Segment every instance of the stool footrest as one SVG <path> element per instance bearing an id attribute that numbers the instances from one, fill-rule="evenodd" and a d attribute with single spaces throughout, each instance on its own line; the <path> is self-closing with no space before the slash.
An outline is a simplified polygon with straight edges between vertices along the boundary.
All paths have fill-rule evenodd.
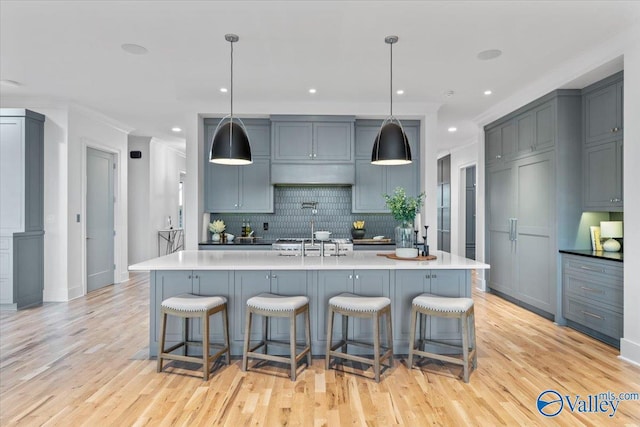
<path id="1" fill-rule="evenodd" d="M 374 366 L 375 362 L 373 358 L 376 355 L 372 355 L 369 357 L 355 355 L 338 351 L 335 350 L 338 348 L 347 345 L 351 345 L 371 349 L 375 347 L 371 344 L 350 340 L 341 340 L 341 341 L 331 346 L 329 353 L 330 356 L 332 356 L 355 361 Z M 380 346 L 380 349 L 383 350 L 380 356 L 380 364 L 394 355 L 391 348 Z"/>

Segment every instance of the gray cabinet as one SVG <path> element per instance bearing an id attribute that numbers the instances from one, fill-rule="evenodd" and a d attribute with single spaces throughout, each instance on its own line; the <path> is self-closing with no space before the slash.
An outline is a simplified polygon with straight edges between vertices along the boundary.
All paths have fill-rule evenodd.
<path id="1" fill-rule="evenodd" d="M 414 161 L 408 165 L 387 166 L 371 165 L 371 150 L 381 124 L 380 120 L 356 120 L 355 163 L 355 183 L 352 189 L 352 213 L 389 213 L 382 194 L 391 194 L 398 187 L 404 187 L 408 195 L 417 195 L 419 191 L 419 170 L 420 166 L 419 137 L 419 122 L 413 121 L 403 121 L 402 123 L 409 142 Z"/>
<path id="2" fill-rule="evenodd" d="M 584 147 L 583 152 L 583 201 L 585 210 L 606 211 L 623 211 L 623 105 L 623 74 L 620 72 L 588 87 L 583 90 Z"/>
<path id="3" fill-rule="evenodd" d="M 563 306 L 563 313 L 568 325 L 572 327 L 619 348 L 619 341 L 622 335 L 623 327 L 623 262 L 606 260 L 567 254 L 562 254 Z"/>
<path id="4" fill-rule="evenodd" d="M 272 159 L 274 163 L 292 162 L 296 163 L 309 162 L 353 163 L 353 143 L 354 137 L 353 118 L 345 116 L 272 116 Z"/>
<path id="5" fill-rule="evenodd" d="M 510 120 L 500 124 L 487 131 L 485 138 L 486 140 L 486 163 L 489 164 L 500 163 L 512 159 L 516 148 L 516 125 L 513 120 Z"/>
<path id="6" fill-rule="evenodd" d="M 510 159 L 497 162 L 495 158 L 487 157 L 486 180 L 486 246 L 487 262 L 492 265 L 488 275 L 489 288 L 504 297 L 544 316 L 551 318 L 561 315 L 558 290 L 558 269 L 556 255 L 559 245 L 568 245 L 574 240 L 582 210 L 579 188 L 581 174 L 580 147 L 581 100 L 579 91 L 561 90 L 550 94 L 485 127 L 488 152 L 491 134 L 509 123 L 516 129 L 517 141 L 524 141 Z"/>
<path id="7" fill-rule="evenodd" d="M 204 161 L 204 207 L 206 212 L 227 213 L 273 213 L 273 187 L 270 183 L 270 122 L 266 120 L 244 120 L 251 143 L 253 163 L 245 166 L 237 166 L 213 164 L 208 161 L 210 145 L 218 120 L 206 119 L 205 124 L 206 139 Z"/>
<path id="8" fill-rule="evenodd" d="M 583 89 L 584 131 L 585 144 L 587 145 L 622 139 L 623 127 L 623 72 L 619 72 L 590 86 Z"/>
<path id="9" fill-rule="evenodd" d="M 41 304 L 43 300 L 44 276 L 44 127 L 45 116 L 29 110 L 19 109 L 1 109 L 0 114 L 0 201 L 0 305 L 6 308 L 19 309 Z"/>
<path id="10" fill-rule="evenodd" d="M 328 302 L 330 298 L 343 292 L 347 292 L 365 296 L 382 296 L 389 297 L 389 270 L 324 270 L 318 272 L 318 281 L 316 303 L 317 320 L 313 335 L 315 341 L 326 342 L 327 324 L 327 312 Z M 349 323 L 349 336 L 359 340 L 372 341 L 373 329 L 370 320 L 352 318 Z M 334 323 L 334 340 L 339 339 L 342 333 L 342 316 L 336 316 Z"/>
<path id="11" fill-rule="evenodd" d="M 584 164 L 584 204 L 585 210 L 605 211 L 623 211 L 623 140 L 617 140 L 597 145 L 585 147 L 583 156 Z"/>
<path id="12" fill-rule="evenodd" d="M 149 353 L 151 357 L 157 355 L 160 332 L 160 306 L 163 300 L 184 293 L 190 293 L 207 296 L 225 296 L 229 304 L 232 300 L 230 293 L 230 272 L 226 271 L 156 271 L 151 273 L 153 282 L 152 303 L 150 309 L 150 344 Z M 167 346 L 175 344 L 180 341 L 183 334 L 183 320 L 169 315 L 166 328 L 166 336 Z M 224 342 L 224 337 L 220 314 L 210 319 L 210 338 L 212 342 Z M 189 335 L 196 340 L 200 340 L 202 336 L 202 328 L 199 321 L 191 321 Z"/>

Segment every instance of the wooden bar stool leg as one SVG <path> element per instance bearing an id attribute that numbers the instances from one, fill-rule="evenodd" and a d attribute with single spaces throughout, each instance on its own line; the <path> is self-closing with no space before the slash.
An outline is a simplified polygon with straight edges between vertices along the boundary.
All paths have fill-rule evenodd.
<path id="1" fill-rule="evenodd" d="M 209 322 L 209 315 L 208 311 L 204 311 L 201 316 L 202 327 L 203 333 L 202 337 L 203 355 L 203 372 L 204 380 L 207 381 L 209 377 Z"/>
<path id="2" fill-rule="evenodd" d="M 385 310 L 385 316 L 387 328 L 387 343 L 389 350 L 390 348 L 391 353 L 389 357 L 389 369 L 393 368 L 393 346 L 392 321 L 391 311 L 390 308 L 387 310 Z"/>
<path id="3" fill-rule="evenodd" d="M 374 367 L 375 381 L 378 382 L 380 381 L 380 333 L 379 329 L 380 315 L 380 310 L 372 315 L 373 324 L 374 342 Z"/>
<path id="4" fill-rule="evenodd" d="M 408 364 L 408 368 L 412 370 L 413 364 L 413 356 L 415 348 L 415 338 L 417 321 L 418 313 L 416 307 L 412 306 L 410 318 L 411 325 L 410 326 L 409 347 Z"/>
<path id="5" fill-rule="evenodd" d="M 184 345 L 182 351 L 183 351 L 183 355 L 186 356 L 188 355 L 188 348 L 187 343 L 189 340 L 189 318 L 184 316 L 183 321 L 183 329 L 184 327 L 183 334 L 183 339 Z"/>
<path id="6" fill-rule="evenodd" d="M 344 353 L 348 352 L 347 351 L 348 332 L 349 316 L 342 314 L 341 313 L 342 331 L 342 340 L 344 344 L 341 348 L 341 351 Z"/>
<path id="7" fill-rule="evenodd" d="M 330 355 L 332 344 L 334 317 L 335 313 L 331 306 L 329 306 L 328 320 L 327 333 L 327 340 L 325 358 L 325 369 L 329 370 L 330 360 Z"/>
<path id="8" fill-rule="evenodd" d="M 426 336 L 427 322 L 427 315 L 424 313 L 419 313 L 420 323 L 420 337 L 418 345 L 418 349 L 422 351 L 425 351 L 424 347 L 425 345 Z"/>
<path id="9" fill-rule="evenodd" d="M 289 315 L 290 327 L 290 360 L 291 380 L 294 381 L 296 380 L 296 372 L 297 368 L 296 357 L 296 313 L 294 309 Z"/>
<path id="10" fill-rule="evenodd" d="M 246 372 L 248 365 L 248 355 L 250 344 L 251 323 L 252 319 L 252 313 L 250 308 L 246 308 L 246 312 L 244 345 L 243 355 L 242 370 Z"/>
<path id="11" fill-rule="evenodd" d="M 261 344 L 262 342 L 264 346 L 263 348 L 264 354 L 268 354 L 268 350 L 269 328 L 269 317 L 267 316 L 262 316 L 263 325 L 262 335 L 262 339 Z"/>
<path id="12" fill-rule="evenodd" d="M 467 313 L 463 313 L 460 318 L 462 329 L 462 340 L 463 360 L 464 364 L 463 368 L 464 382 L 467 383 L 469 382 L 469 325 L 467 315 Z"/>
<path id="13" fill-rule="evenodd" d="M 224 336 L 224 340 L 226 348 L 226 364 L 230 366 L 230 350 L 229 327 L 227 305 L 225 304 L 224 308 L 222 312 L 223 326 Z"/>
<path id="14" fill-rule="evenodd" d="M 310 321 L 310 313 L 309 306 L 307 306 L 305 312 L 305 320 L 306 326 L 305 324 L 306 332 L 306 338 L 305 340 L 306 346 L 309 350 L 307 354 L 307 363 L 310 368 L 312 364 L 311 338 Z"/>
<path id="15" fill-rule="evenodd" d="M 161 323 L 160 336 L 159 349 L 157 359 L 157 373 L 162 371 L 163 360 L 162 355 L 164 353 L 165 341 L 165 334 L 167 319 L 167 315 L 165 311 L 161 309 L 161 318 L 162 316 Z"/>

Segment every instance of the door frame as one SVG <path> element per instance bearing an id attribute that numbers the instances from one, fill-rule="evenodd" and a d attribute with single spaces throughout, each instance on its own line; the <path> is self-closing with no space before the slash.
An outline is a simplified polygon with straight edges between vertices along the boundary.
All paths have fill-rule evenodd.
<path id="1" fill-rule="evenodd" d="M 120 173 L 123 166 L 121 161 L 122 157 L 121 150 L 115 149 L 90 138 L 81 137 L 82 149 L 82 189 L 81 193 L 82 215 L 81 221 L 82 255 L 82 262 L 81 266 L 82 276 L 82 295 L 87 295 L 87 247 L 86 243 L 87 231 L 87 199 L 86 195 L 87 189 L 87 162 L 88 148 L 99 150 L 114 155 L 115 171 L 113 175 L 113 190 L 114 196 L 113 211 L 113 218 L 115 235 L 113 237 L 113 248 L 114 252 L 113 257 L 116 267 L 114 270 L 114 284 L 119 283 L 121 274 L 122 266 L 120 266 L 121 252 L 119 235 L 121 237 L 123 227 L 118 220 L 118 214 L 120 210 L 121 202 L 121 184 Z"/>
<path id="2" fill-rule="evenodd" d="M 480 249 L 478 237 L 479 237 L 479 227 L 484 225 L 480 224 L 478 210 L 479 202 L 478 192 L 479 182 L 479 163 L 476 161 L 460 164 L 458 167 L 458 218 L 457 231 L 458 251 L 463 254 L 466 250 L 466 169 L 470 167 L 475 167 L 476 179 L 476 217 L 475 221 L 476 261 L 479 257 Z M 478 280 L 479 289 L 486 290 L 485 280 Z"/>

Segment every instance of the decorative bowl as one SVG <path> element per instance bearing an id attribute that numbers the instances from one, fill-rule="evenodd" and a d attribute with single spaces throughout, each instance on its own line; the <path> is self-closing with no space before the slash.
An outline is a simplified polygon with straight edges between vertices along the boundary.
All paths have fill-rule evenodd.
<path id="1" fill-rule="evenodd" d="M 328 231 L 316 231 L 315 234 L 316 239 L 323 241 L 325 240 L 329 240 L 330 236 L 332 233 Z"/>

